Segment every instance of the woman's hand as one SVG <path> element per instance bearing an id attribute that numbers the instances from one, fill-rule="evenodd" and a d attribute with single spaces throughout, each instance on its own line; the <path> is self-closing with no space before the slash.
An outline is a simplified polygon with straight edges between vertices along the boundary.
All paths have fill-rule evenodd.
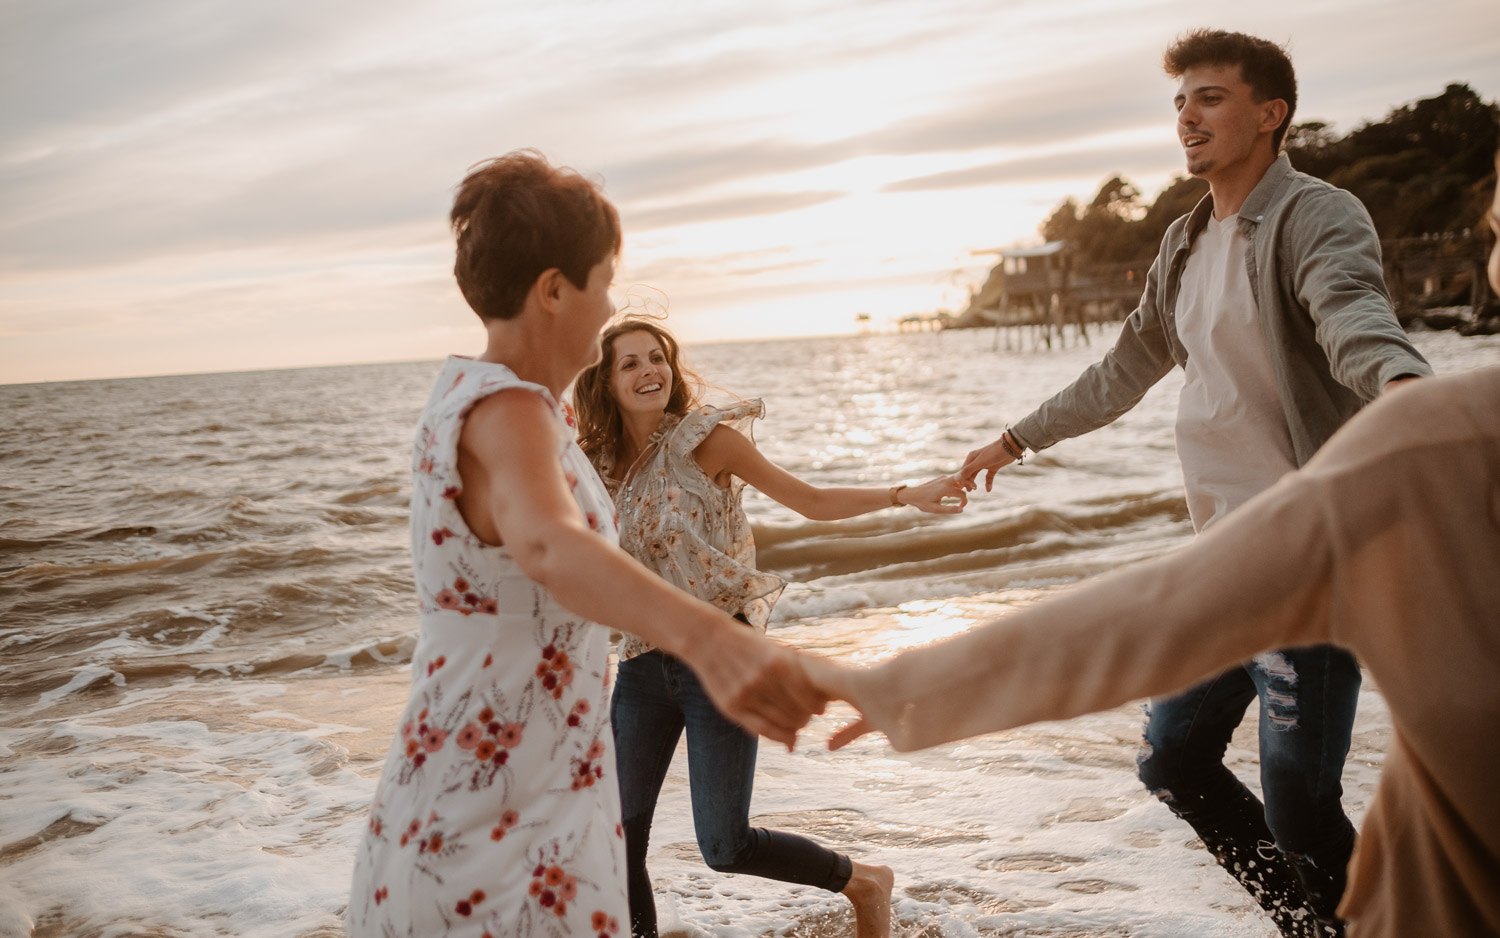
<path id="1" fill-rule="evenodd" d="M 939 514 L 956 514 L 962 512 L 967 503 L 967 489 L 959 483 L 955 476 L 941 476 L 919 485 L 904 487 L 895 495 L 900 504 L 917 508 L 923 512 Z M 945 503 L 944 499 L 954 499 L 955 503 Z"/>

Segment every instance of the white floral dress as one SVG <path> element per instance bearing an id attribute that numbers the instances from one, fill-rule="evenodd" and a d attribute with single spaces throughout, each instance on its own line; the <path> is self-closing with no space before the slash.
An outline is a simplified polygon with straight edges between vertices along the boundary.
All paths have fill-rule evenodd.
<path id="1" fill-rule="evenodd" d="M 522 381 L 505 366 L 454 357 L 447 360 L 421 418 L 415 442 L 411 527 L 413 557 L 422 631 L 413 657 L 411 694 L 374 797 L 366 832 L 357 853 L 347 926 L 353 938 L 452 936 L 479 938 L 615 936 L 628 920 L 622 830 L 607 698 L 608 631 L 567 611 L 519 569 L 504 548 L 486 545 L 470 533 L 455 504 L 461 485 L 457 469 L 457 443 L 465 417 L 481 399 L 502 389 L 521 387 L 541 395 L 557 414 L 559 460 L 581 512 L 601 538 L 618 542 L 611 499 L 574 440 L 571 417 L 543 387 Z"/>
<path id="2" fill-rule="evenodd" d="M 649 440 L 636 466 L 622 481 L 613 480 L 613 454 L 596 454 L 595 465 L 614 499 L 621 546 L 635 558 L 674 585 L 732 614 L 742 615 L 754 628 L 764 631 L 773 606 L 786 584 L 781 578 L 755 569 L 755 544 L 742 502 L 744 482 L 736 477 L 724 488 L 708 477 L 696 462 L 695 450 L 721 422 L 748 435 L 753 421 L 764 416 L 764 404 L 755 398 L 721 408 L 706 404 L 683 416 L 667 415 Z M 648 642 L 627 633 L 621 641 L 619 656 L 623 661 L 652 649 Z"/>

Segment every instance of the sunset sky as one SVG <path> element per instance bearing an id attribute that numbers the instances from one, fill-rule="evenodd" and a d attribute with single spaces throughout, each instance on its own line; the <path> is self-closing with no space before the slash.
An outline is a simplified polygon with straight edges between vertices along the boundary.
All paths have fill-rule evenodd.
<path id="1" fill-rule="evenodd" d="M 1243 30 L 1289 44 L 1300 80 L 1299 120 L 1329 120 L 1340 133 L 1461 80 L 1489 101 L 1500 96 L 1500 4 L 1493 0 L 1265 0 L 1259 3 L 970 0 L 683 2 L 293 0 L 15 0 L 0 5 L 0 383 L 424 358 L 479 350 L 479 325 L 452 285 L 447 206 L 467 165 L 524 145 L 599 177 L 621 211 L 626 234 L 619 293 L 638 283 L 669 298 L 672 324 L 688 341 L 850 332 L 862 311 L 878 326 L 907 313 L 959 307 L 993 261 L 983 250 L 1037 239 L 1037 225 L 1065 195 L 1088 199 L 1106 176 L 1122 172 L 1151 198 L 1183 164 L 1173 133 L 1172 82 L 1160 73 L 1160 52 L 1176 33 L 1201 25 Z"/>

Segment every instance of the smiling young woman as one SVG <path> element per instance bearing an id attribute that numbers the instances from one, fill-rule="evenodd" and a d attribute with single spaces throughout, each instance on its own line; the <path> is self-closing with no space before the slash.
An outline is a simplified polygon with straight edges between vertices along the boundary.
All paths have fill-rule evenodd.
<path id="1" fill-rule="evenodd" d="M 604 331 L 601 362 L 580 376 L 575 392 L 582 448 L 607 484 L 619 517 L 621 546 L 664 579 L 736 617 L 752 629 L 763 631 L 784 581 L 755 568 L 755 548 L 741 500 L 745 483 L 809 518 L 832 521 L 905 504 L 933 513 L 957 513 L 966 503 L 963 491 L 950 475 L 909 487 L 820 487 L 806 483 L 764 457 L 745 433 L 765 413 L 761 401 L 741 401 L 723 408 L 698 405 L 700 381 L 683 361 L 679 344 L 669 331 L 650 318 L 628 317 Z M 645 860 L 656 802 L 679 737 L 686 731 L 695 826 L 701 852 L 712 869 L 816 886 L 845 894 L 854 904 L 857 938 L 885 938 L 889 935 L 891 870 L 859 863 L 795 834 L 749 827 L 749 811 L 756 757 L 756 740 L 726 720 L 703 694 L 694 671 L 643 637 L 627 634 L 621 645 L 619 672 L 611 704 L 624 818 L 632 929 L 637 938 L 656 936 L 655 906 Z"/>

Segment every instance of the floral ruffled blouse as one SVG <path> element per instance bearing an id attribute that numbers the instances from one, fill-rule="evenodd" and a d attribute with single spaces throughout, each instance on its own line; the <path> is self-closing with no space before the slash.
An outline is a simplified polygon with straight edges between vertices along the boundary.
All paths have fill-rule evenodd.
<path id="1" fill-rule="evenodd" d="M 736 477 L 728 488 L 719 486 L 700 469 L 693 452 L 721 422 L 748 435 L 753 421 L 764 416 L 764 403 L 757 398 L 722 408 L 704 405 L 682 417 L 667 415 L 624 482 L 611 479 L 615 469 L 613 453 L 596 453 L 593 462 L 613 498 L 618 518 L 621 547 L 672 584 L 732 614 L 739 614 L 760 631 L 765 629 L 773 606 L 786 584 L 781 578 L 755 569 L 755 546 L 742 501 L 744 483 Z M 651 650 L 653 645 L 626 633 L 618 650 L 621 661 Z"/>

